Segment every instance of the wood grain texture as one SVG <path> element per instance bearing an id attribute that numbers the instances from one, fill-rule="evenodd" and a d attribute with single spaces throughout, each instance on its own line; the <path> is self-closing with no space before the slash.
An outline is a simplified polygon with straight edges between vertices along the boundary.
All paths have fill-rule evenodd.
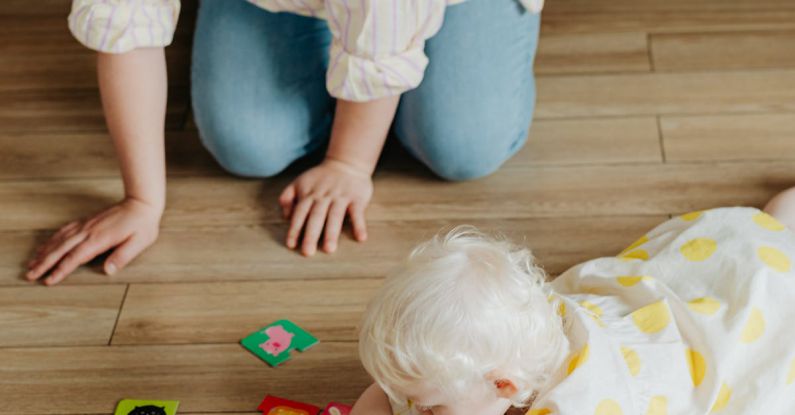
<path id="1" fill-rule="evenodd" d="M 353 402 L 371 382 L 359 363 L 355 343 L 320 342 L 321 343 L 274 370 L 236 344 L 211 345 L 33 348 L 0 349 L 0 382 L 3 386 L 0 394 L 5 398 L 0 413 L 6 415 L 49 414 L 110 414 L 120 399 L 127 397 L 161 397 L 180 401 L 180 413 L 203 412 L 244 412 L 254 410 L 266 393 L 320 405 L 330 401 Z M 48 399 L 40 399 L 45 389 Z"/>
<path id="2" fill-rule="evenodd" d="M 658 34 L 651 36 L 651 49 L 655 71 L 711 70 L 743 69 L 750 68 L 780 68 L 795 67 L 795 29 L 785 31 L 765 31 L 665 34 Z"/>
<path id="3" fill-rule="evenodd" d="M 0 347 L 19 346 L 51 346 L 108 345 L 126 288 L 123 284 L 107 286 L 61 287 L 54 289 L 26 287 L 5 287 L 0 289 Z"/>
<path id="4" fill-rule="evenodd" d="M 766 163 L 728 163 L 673 165 L 651 164 L 634 165 L 539 167 L 506 169 L 484 179 L 460 183 L 450 183 L 429 179 L 428 175 L 413 175 L 403 172 L 384 172 L 375 178 L 376 195 L 368 211 L 369 221 L 441 220 L 460 221 L 483 219 L 633 215 L 659 215 L 673 212 L 728 205 L 761 205 L 774 194 L 795 182 L 795 165 L 792 161 Z M 264 182 L 223 177 L 171 178 L 168 193 L 169 206 L 161 222 L 166 228 L 181 227 L 274 224 L 284 224 L 276 198 L 289 178 L 280 178 Z M 120 180 L 111 179 L 67 180 L 4 182 L 0 189 L 0 230 L 54 229 L 76 218 L 98 210 L 118 200 L 122 193 Z"/>
<path id="5" fill-rule="evenodd" d="M 287 225 L 202 227 L 198 226 L 163 230 L 157 243 L 122 272 L 111 278 L 106 277 L 95 267 L 82 267 L 65 284 L 105 283 L 251 281 L 284 280 L 288 281 L 357 278 L 381 278 L 405 258 L 416 244 L 431 237 L 436 233 L 464 223 L 471 224 L 486 232 L 505 235 L 515 241 L 531 248 L 540 264 L 551 274 L 557 274 L 576 263 L 596 257 L 614 255 L 645 232 L 665 220 L 665 215 L 639 216 L 615 216 L 602 217 L 541 218 L 530 219 L 390 221 L 370 223 L 370 239 L 364 244 L 355 243 L 346 235 L 342 240 L 338 250 L 334 255 L 319 254 L 312 258 L 306 258 L 285 248 L 283 242 Z M 45 234 L 33 232 L 1 232 L 0 244 L 0 285 L 23 285 L 28 283 L 21 279 L 22 263 Z"/>
<path id="6" fill-rule="evenodd" d="M 647 37 L 646 33 L 641 32 L 633 33 L 564 34 L 548 33 L 541 33 L 535 63 L 535 71 L 539 74 L 616 72 L 648 72 L 650 68 Z"/>
<path id="7" fill-rule="evenodd" d="M 715 115 L 711 116 L 675 117 L 662 117 L 661 124 L 666 154 L 668 161 L 706 161 L 729 160 L 772 160 L 795 159 L 795 113 L 775 114 Z"/>
<path id="8" fill-rule="evenodd" d="M 196 344 L 207 343 L 234 343 L 270 323 L 279 319 L 288 318 L 323 341 L 356 341 L 356 327 L 367 304 L 375 291 L 382 283 L 381 279 L 363 279 L 303 280 L 290 279 L 282 281 L 179 284 L 138 284 L 131 286 L 112 343 L 116 345 L 178 343 Z"/>
<path id="9" fill-rule="evenodd" d="M 732 71 L 708 73 L 673 73 L 561 76 L 548 76 L 538 77 L 538 106 L 535 118 L 586 117 L 645 115 L 738 113 L 761 112 L 795 111 L 795 70 L 760 70 L 756 71 Z"/>
<path id="10" fill-rule="evenodd" d="M 620 118 L 581 120 L 539 120 L 533 124 L 528 142 L 520 152 L 506 163 L 505 168 L 551 165 L 615 163 L 659 162 L 661 158 L 655 118 L 651 117 L 639 118 Z M 14 132 L 0 133 L 0 180 L 9 179 L 118 178 L 119 170 L 111 138 L 106 132 Z M 227 176 L 200 142 L 197 131 L 167 131 L 166 136 L 167 169 L 170 176 Z M 386 157 L 379 170 L 407 170 L 424 171 L 420 164 L 404 151 L 398 150 Z"/>
<path id="11" fill-rule="evenodd" d="M 107 132 L 76 132 L 10 133 L 0 134 L 0 179 L 90 178 L 119 177 L 119 168 L 111 138 Z M 166 138 L 167 171 L 169 175 L 225 175 L 221 169 L 200 143 L 196 132 L 167 131 Z"/>
<path id="12" fill-rule="evenodd" d="M 662 159 L 657 122 L 654 117 L 580 119 L 576 120 L 539 120 L 533 123 L 527 144 L 516 156 L 507 162 L 503 168 L 539 165 L 642 163 L 661 163 Z"/>
<path id="13" fill-rule="evenodd" d="M 631 32 L 668 33 L 706 31 L 790 29 L 795 28 L 795 4 L 788 0 L 701 0 L 697 1 L 681 0 L 627 0 L 605 1 L 583 0 L 557 0 L 546 3 L 541 22 L 543 31 L 553 33 L 578 33 Z"/>
<path id="14" fill-rule="evenodd" d="M 65 14 L 56 16 L 32 16 L 0 17 L 0 36 L 3 40 L 0 51 L 0 91 L 8 91 L 82 88 L 97 87 L 96 62 L 96 52 L 80 44 L 69 31 Z M 192 23 L 187 19 L 180 22 L 171 45 L 165 48 L 168 73 L 170 86 L 186 91 L 189 79 L 190 54 L 192 37 Z"/>
<path id="15" fill-rule="evenodd" d="M 3 127 L 3 132 L 17 132 L 21 133 L 38 132 L 68 132 L 105 131 L 105 124 L 98 88 L 70 88 L 68 89 L 33 90 L 3 92 L 0 98 L 0 123 Z M 166 117 L 166 129 L 181 129 L 189 105 L 187 91 L 183 88 L 170 88 Z"/>

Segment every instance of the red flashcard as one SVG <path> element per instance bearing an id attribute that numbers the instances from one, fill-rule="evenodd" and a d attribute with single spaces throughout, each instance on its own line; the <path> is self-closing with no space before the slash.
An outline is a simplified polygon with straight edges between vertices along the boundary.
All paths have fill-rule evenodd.
<path id="1" fill-rule="evenodd" d="M 348 415 L 352 412 L 352 407 L 339 403 L 332 402 L 328 404 L 324 411 L 321 415 Z"/>
<path id="2" fill-rule="evenodd" d="M 315 406 L 289 400 L 268 395 L 258 407 L 258 411 L 262 411 L 263 415 L 316 415 L 320 410 L 320 408 Z"/>

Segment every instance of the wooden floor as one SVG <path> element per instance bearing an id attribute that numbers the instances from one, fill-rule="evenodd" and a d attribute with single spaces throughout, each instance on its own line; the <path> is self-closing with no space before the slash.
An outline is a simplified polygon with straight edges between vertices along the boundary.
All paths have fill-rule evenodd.
<path id="1" fill-rule="evenodd" d="M 86 266 L 58 288 L 35 287 L 21 280 L 22 266 L 36 244 L 64 222 L 102 208 L 121 197 L 121 184 L 101 115 L 91 53 L 81 48 L 65 31 L 68 0 L 43 0 L 33 9 L 21 0 L 6 0 L 0 7 L 0 414 L 110 414 L 119 398 L 180 399 L 182 413 L 254 414 L 259 400 L 268 393 L 318 404 L 333 400 L 352 402 L 369 381 L 357 361 L 355 327 L 365 305 L 385 274 L 415 244 L 444 226 L 467 223 L 508 234 L 532 247 L 541 263 L 553 275 L 582 260 L 614 253 L 671 214 L 725 205 L 761 206 L 773 193 L 795 184 L 795 3 L 790 0 L 550 0 L 545 12 L 538 60 L 538 108 L 528 145 L 497 174 L 474 182 L 450 184 L 439 181 L 404 156 L 391 157 L 375 176 L 376 195 L 368 212 L 371 240 L 362 246 L 345 239 L 336 255 L 305 259 L 280 245 L 287 227 L 277 215 L 276 195 L 291 178 L 289 174 L 266 182 L 236 179 L 223 173 L 200 146 L 188 112 L 187 73 L 194 2 L 187 1 L 175 44 L 169 50 L 171 97 L 168 113 L 169 201 L 159 242 L 121 274 L 111 279 Z M 271 370 L 236 344 L 249 332 L 279 318 L 290 318 L 320 337 L 321 344 L 280 368 Z"/>

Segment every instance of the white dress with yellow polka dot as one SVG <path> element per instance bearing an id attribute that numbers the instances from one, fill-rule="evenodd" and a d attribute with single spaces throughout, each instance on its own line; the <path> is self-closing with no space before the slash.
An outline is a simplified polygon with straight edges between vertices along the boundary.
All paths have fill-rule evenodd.
<path id="1" fill-rule="evenodd" d="M 602 415 L 795 414 L 795 277 L 792 260 L 795 255 L 795 235 L 770 216 L 753 208 L 722 208 L 676 217 L 656 227 L 616 257 L 594 259 L 574 267 L 552 282 L 552 287 L 559 296 L 572 351 L 564 366 L 535 401 L 528 415 Z"/>

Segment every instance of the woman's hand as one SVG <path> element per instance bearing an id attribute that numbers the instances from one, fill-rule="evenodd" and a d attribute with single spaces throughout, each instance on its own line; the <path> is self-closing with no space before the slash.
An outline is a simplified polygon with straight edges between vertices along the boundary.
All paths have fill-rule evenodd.
<path id="1" fill-rule="evenodd" d="M 64 226 L 38 248 L 34 258 L 28 264 L 27 280 L 34 281 L 40 279 L 49 271 L 49 276 L 44 279 L 45 285 L 53 285 L 59 283 L 77 268 L 112 248 L 112 253 L 106 260 L 103 267 L 106 275 L 112 275 L 125 266 L 155 241 L 158 235 L 160 219 L 163 209 L 133 198 L 127 198 L 119 203 L 89 218 L 72 222 Z"/>
<path id="2" fill-rule="evenodd" d="M 365 241 L 367 236 L 364 212 L 373 195 L 373 187 L 370 174 L 342 161 L 328 158 L 319 165 L 303 173 L 284 189 L 279 200 L 285 218 L 291 220 L 285 244 L 292 249 L 296 248 L 302 232 L 301 251 L 303 255 L 312 256 L 318 248 L 321 232 L 324 236 L 323 250 L 329 254 L 335 251 L 344 220 L 347 214 L 352 224 L 354 236 L 357 241 Z"/>

